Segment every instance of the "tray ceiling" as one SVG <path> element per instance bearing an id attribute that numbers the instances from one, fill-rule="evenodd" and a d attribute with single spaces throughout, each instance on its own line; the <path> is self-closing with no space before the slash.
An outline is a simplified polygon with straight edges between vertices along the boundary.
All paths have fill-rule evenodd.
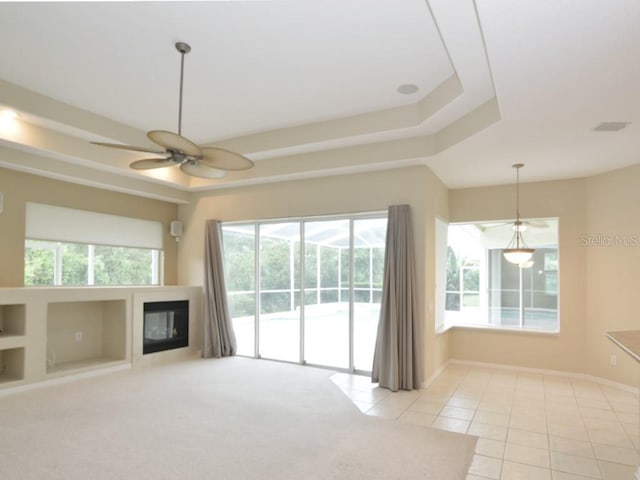
<path id="1" fill-rule="evenodd" d="M 640 3 L 630 0 L 517 3 L 486 0 L 452 2 L 445 0 L 329 0 L 317 1 L 281 1 L 0 3 L 0 106 L 14 108 L 20 115 L 14 125 L 0 129 L 0 165 L 83 183 L 183 202 L 190 191 L 422 164 L 428 165 L 450 188 L 512 182 L 511 164 L 522 161 L 528 165 L 523 181 L 584 176 L 640 161 L 636 117 L 640 109 L 636 87 L 640 78 L 638 66 Z M 188 41 L 194 50 L 185 58 L 183 134 L 197 143 L 235 149 L 257 162 L 255 167 L 214 181 L 188 177 L 175 169 L 138 172 L 127 165 L 142 156 L 124 151 L 112 151 L 89 144 L 89 140 L 149 145 L 144 132 L 155 129 L 177 130 L 179 57 L 172 45 L 177 41 Z M 632 122 L 619 132 L 595 132 L 591 129 L 604 121 Z M 405 84 L 418 86 L 417 92 L 407 95 L 397 92 Z"/>

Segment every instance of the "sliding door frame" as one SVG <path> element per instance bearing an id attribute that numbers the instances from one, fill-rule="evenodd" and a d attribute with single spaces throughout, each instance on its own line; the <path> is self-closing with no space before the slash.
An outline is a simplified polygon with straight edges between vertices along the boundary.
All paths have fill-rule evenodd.
<path id="1" fill-rule="evenodd" d="M 260 348 L 260 328 L 262 295 L 261 284 L 261 254 L 260 249 L 261 227 L 267 225 L 282 223 L 299 223 L 299 293 L 298 291 L 300 309 L 299 320 L 299 357 L 297 362 L 263 357 L 268 360 L 289 363 L 294 363 L 332 370 L 362 374 L 370 374 L 369 370 L 355 369 L 354 358 L 355 310 L 354 306 L 355 296 L 355 265 L 354 256 L 355 248 L 354 225 L 356 221 L 370 219 L 387 219 L 387 210 L 362 213 L 287 218 L 250 221 L 239 221 L 223 222 L 221 227 L 236 225 L 254 225 L 254 293 L 255 297 L 254 326 L 254 339 L 253 358 L 261 359 Z M 348 368 L 344 368 L 310 363 L 305 360 L 305 262 L 305 252 L 306 248 L 305 233 L 306 224 L 313 222 L 331 221 L 334 220 L 349 220 L 349 237 L 348 314 Z M 291 287 L 290 291 L 295 292 L 295 288 Z M 318 269 L 321 260 L 318 258 Z M 338 288 L 341 293 L 340 282 Z M 293 264 L 291 272 L 294 273 Z"/>

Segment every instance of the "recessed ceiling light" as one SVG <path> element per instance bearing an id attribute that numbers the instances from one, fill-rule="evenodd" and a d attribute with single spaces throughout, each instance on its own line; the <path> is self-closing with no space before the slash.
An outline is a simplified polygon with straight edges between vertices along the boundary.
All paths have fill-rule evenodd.
<path id="1" fill-rule="evenodd" d="M 413 84 L 402 84 L 404 85 L 400 85 L 397 89 L 398 92 L 405 95 L 409 95 L 413 94 L 417 92 L 419 88 L 417 85 Z"/>
<path id="2" fill-rule="evenodd" d="M 4 129 L 8 129 L 14 125 L 13 121 L 19 116 L 15 111 L 10 109 L 2 108 L 0 111 L 0 128 Z"/>
<path id="3" fill-rule="evenodd" d="M 632 122 L 601 122 L 599 125 L 593 128 L 594 131 L 609 132 L 613 132 L 621 130 Z"/>
<path id="4" fill-rule="evenodd" d="M 3 108 L 1 109 L 0 110 L 0 118 L 4 120 L 11 120 L 17 118 L 18 114 L 13 110 L 7 108 Z"/>

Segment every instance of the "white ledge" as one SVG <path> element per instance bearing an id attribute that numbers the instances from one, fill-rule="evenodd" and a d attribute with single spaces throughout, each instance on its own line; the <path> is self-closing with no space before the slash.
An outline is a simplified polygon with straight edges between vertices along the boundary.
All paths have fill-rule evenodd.
<path id="1" fill-rule="evenodd" d="M 446 325 L 436 330 L 436 335 L 441 335 L 451 330 L 483 331 L 487 332 L 507 334 L 541 335 L 544 336 L 557 336 L 560 334 L 560 330 L 549 331 L 530 329 L 524 329 L 512 327 L 499 327 L 491 325 L 460 325 Z"/>

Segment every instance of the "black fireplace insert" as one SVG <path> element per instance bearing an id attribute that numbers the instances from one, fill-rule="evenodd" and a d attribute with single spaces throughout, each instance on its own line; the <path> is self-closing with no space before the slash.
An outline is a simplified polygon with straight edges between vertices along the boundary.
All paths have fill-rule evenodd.
<path id="1" fill-rule="evenodd" d="M 181 301 L 151 302 L 144 303 L 144 333 L 143 354 L 147 354 L 172 349 L 187 347 L 189 343 L 189 300 L 183 300 Z"/>

